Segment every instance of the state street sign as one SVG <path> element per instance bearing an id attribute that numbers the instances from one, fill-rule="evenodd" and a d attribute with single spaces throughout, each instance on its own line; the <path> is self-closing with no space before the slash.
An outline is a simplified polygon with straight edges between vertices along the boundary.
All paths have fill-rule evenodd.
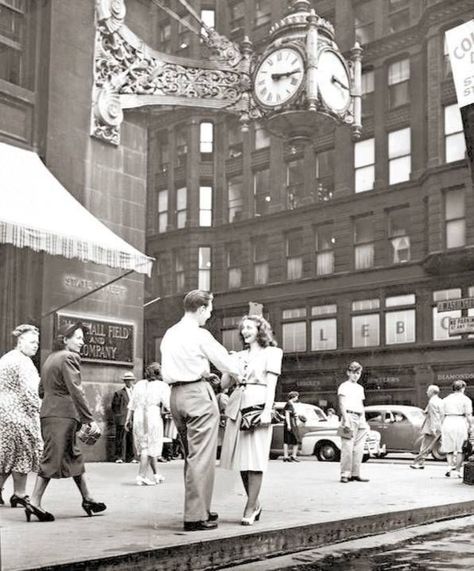
<path id="1" fill-rule="evenodd" d="M 474 19 L 445 32 L 446 39 L 456 91 L 459 108 L 474 103 Z"/>
<path id="2" fill-rule="evenodd" d="M 469 298 L 465 298 L 442 301 L 437 303 L 437 309 L 438 313 L 458 310 L 474 308 L 474 296 Z"/>
<path id="3" fill-rule="evenodd" d="M 449 329 L 448 331 L 450 336 L 470 333 L 474 333 L 474 316 L 469 316 L 467 317 L 451 318 L 449 322 Z"/>

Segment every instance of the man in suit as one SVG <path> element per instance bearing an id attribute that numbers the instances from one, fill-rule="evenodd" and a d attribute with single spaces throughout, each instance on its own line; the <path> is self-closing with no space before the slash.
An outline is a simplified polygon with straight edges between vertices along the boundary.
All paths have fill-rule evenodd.
<path id="1" fill-rule="evenodd" d="M 115 392 L 112 401 L 112 412 L 114 417 L 115 431 L 115 463 L 129 462 L 134 459 L 133 438 L 132 430 L 125 431 L 125 423 L 127 415 L 128 406 L 132 392 L 132 385 L 135 380 L 135 376 L 131 371 L 127 371 L 121 376 L 125 386 L 121 389 Z"/>
<path id="2" fill-rule="evenodd" d="M 219 413 L 216 398 L 210 384 L 210 362 L 222 372 L 226 372 L 238 376 L 239 372 L 236 360 L 232 359 L 226 349 L 214 339 L 210 332 L 203 328 L 212 311 L 213 294 L 202 290 L 193 290 L 184 297 L 184 316 L 179 322 L 167 330 L 163 338 L 161 346 L 163 379 L 171 385 L 171 412 L 182 442 L 185 461 L 184 473 L 185 483 L 184 531 L 191 531 L 211 529 L 217 527 L 218 514 L 210 511 L 214 481 L 219 419 Z"/>
<path id="3" fill-rule="evenodd" d="M 424 469 L 424 463 L 425 459 L 431 452 L 441 436 L 441 427 L 444 415 L 443 402 L 439 396 L 440 388 L 436 385 L 429 385 L 427 389 L 427 395 L 429 400 L 424 412 L 426 416 L 422 428 L 422 434 L 423 438 L 420 447 L 420 451 L 414 460 L 410 467 L 414 469 Z"/>

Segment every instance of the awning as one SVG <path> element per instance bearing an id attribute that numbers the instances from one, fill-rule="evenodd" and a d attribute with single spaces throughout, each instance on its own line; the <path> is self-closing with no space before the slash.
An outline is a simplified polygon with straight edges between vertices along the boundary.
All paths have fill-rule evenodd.
<path id="1" fill-rule="evenodd" d="M 67 191 L 42 162 L 36 153 L 0 142 L 0 243 L 7 243 L 19 247 L 28 247 L 34 250 L 109 266 L 126 270 L 132 270 L 150 275 L 153 259 L 140 252 L 114 233 L 87 210 Z"/>

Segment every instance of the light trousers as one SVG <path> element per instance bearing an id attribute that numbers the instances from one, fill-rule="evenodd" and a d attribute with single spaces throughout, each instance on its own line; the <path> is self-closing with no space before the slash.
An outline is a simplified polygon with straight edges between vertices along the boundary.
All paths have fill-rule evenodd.
<path id="1" fill-rule="evenodd" d="M 415 458 L 413 462 L 417 464 L 423 465 L 426 458 L 432 451 L 435 445 L 441 438 L 441 434 L 436 435 L 430 434 L 423 434 L 423 438 L 421 442 L 419 454 Z"/>
<path id="2" fill-rule="evenodd" d="M 219 412 L 215 396 L 209 384 L 204 381 L 191 383 L 171 387 L 170 409 L 183 446 L 185 491 L 184 522 L 190 522 L 203 521 L 207 520 L 210 510 L 214 483 L 219 419 Z"/>
<path id="3" fill-rule="evenodd" d="M 364 417 L 349 413 L 347 415 L 349 419 L 351 427 L 353 431 L 353 437 L 349 439 L 341 438 L 341 459 L 340 463 L 341 477 L 360 476 L 360 468 L 363 456 L 365 443 L 369 429 Z"/>

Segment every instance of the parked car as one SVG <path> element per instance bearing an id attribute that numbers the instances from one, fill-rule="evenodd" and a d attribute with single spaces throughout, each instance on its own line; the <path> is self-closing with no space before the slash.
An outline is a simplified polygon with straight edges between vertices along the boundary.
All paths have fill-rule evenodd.
<path id="1" fill-rule="evenodd" d="M 333 427 L 313 432 L 308 432 L 303 436 L 300 454 L 303 456 L 315 455 L 319 461 L 330 462 L 335 462 L 340 460 L 341 448 L 341 438 L 337 434 L 337 428 Z M 376 431 L 370 430 L 365 443 L 363 461 L 364 463 L 371 457 L 379 457 L 384 454 L 384 450 L 380 448 L 381 435 Z"/>
<path id="2" fill-rule="evenodd" d="M 365 407 L 365 412 L 367 421 L 370 427 L 381 434 L 381 445 L 385 447 L 386 454 L 403 452 L 418 453 L 422 436 L 421 427 L 425 418 L 425 414 L 421 408 L 413 406 L 399 405 L 371 405 Z M 432 454 L 433 457 L 440 460 L 445 458 L 445 454 L 440 451 L 441 441 L 439 440 L 436 444 Z"/>

